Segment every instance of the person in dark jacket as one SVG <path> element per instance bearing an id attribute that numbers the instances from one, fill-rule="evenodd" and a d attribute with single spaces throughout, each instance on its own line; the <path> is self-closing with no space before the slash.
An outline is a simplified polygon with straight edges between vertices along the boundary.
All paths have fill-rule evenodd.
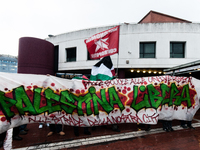
<path id="1" fill-rule="evenodd" d="M 181 120 L 181 125 L 179 125 L 183 128 L 186 128 L 195 129 L 192 125 L 192 121 L 187 121 Z"/>
<path id="2" fill-rule="evenodd" d="M 15 127 L 13 128 L 13 132 L 12 139 L 15 140 L 22 140 L 23 138 L 19 136 L 20 129 L 18 128 L 20 127 Z"/>
<path id="3" fill-rule="evenodd" d="M 52 134 L 56 132 L 62 136 L 66 135 L 65 134 L 62 130 L 62 124 L 51 124 L 49 125 L 50 131 L 47 135 L 47 136 L 51 136 Z"/>
<path id="4" fill-rule="evenodd" d="M 3 147 L 4 141 L 6 137 L 7 131 L 6 131 L 0 134 L 0 148 Z"/>

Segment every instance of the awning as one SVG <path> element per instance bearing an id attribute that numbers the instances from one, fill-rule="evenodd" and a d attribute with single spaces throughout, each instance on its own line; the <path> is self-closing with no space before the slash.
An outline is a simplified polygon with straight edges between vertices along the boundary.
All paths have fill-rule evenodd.
<path id="1" fill-rule="evenodd" d="M 200 60 L 196 61 L 195 61 L 188 63 L 186 63 L 181 65 L 166 69 L 163 70 L 163 73 L 164 71 L 166 75 L 177 75 L 189 73 L 196 72 L 200 71 Z"/>

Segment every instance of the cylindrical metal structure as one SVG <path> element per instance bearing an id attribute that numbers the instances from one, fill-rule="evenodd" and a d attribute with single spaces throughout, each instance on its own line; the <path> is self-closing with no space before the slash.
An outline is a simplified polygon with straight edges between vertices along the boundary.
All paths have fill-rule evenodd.
<path id="1" fill-rule="evenodd" d="M 54 45 L 51 43 L 45 40 L 40 39 L 31 37 L 23 37 L 19 39 L 19 43 L 18 60 L 18 73 L 38 74 L 48 74 L 53 75 L 55 74 L 54 69 Z"/>

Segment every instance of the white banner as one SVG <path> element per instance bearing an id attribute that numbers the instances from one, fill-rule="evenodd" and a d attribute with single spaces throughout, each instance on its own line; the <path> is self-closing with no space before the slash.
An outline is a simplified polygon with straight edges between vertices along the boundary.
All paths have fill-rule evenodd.
<path id="1" fill-rule="evenodd" d="M 200 80 L 190 77 L 155 76 L 155 77 L 136 78 L 124 79 L 117 79 L 105 81 L 74 80 L 64 79 L 52 76 L 42 75 L 20 74 L 0 73 L 0 133 L 19 125 L 33 123 L 39 123 L 62 124 L 72 126 L 98 126 L 111 124 L 128 123 L 158 124 L 157 123 L 159 119 L 166 120 L 172 120 L 174 119 L 191 121 L 196 112 L 199 108 Z"/>

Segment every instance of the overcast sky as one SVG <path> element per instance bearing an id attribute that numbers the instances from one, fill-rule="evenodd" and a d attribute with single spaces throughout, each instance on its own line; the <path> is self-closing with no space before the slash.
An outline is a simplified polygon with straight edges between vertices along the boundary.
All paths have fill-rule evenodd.
<path id="1" fill-rule="evenodd" d="M 197 23 L 200 23 L 200 0 L 0 0 L 0 45 L 0 54 L 7 54 L 15 56 L 19 55 L 18 54 L 18 46 L 19 38 L 24 37 L 32 37 L 44 39 L 48 37 L 49 34 L 56 35 L 67 32 L 93 27 L 117 24 L 126 22 L 131 23 L 136 23 L 139 21 L 151 10 L 166 14 L 183 19 Z"/>

